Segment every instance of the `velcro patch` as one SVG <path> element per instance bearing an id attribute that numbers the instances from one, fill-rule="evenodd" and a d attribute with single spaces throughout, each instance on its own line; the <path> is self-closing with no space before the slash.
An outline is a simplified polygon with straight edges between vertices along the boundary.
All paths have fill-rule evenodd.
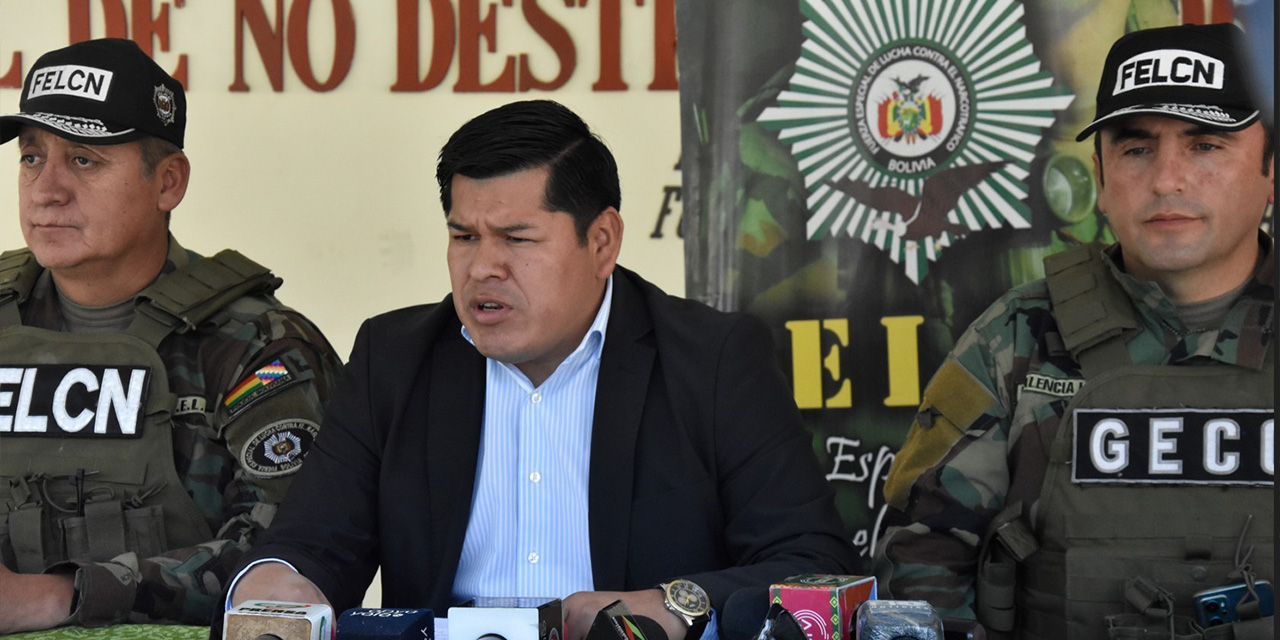
<path id="1" fill-rule="evenodd" d="M 1077 378 L 1058 378 L 1037 374 L 1028 374 L 1024 382 L 1018 388 L 1019 398 L 1024 390 L 1059 397 L 1072 397 L 1083 387 L 1085 380 Z"/>
<path id="2" fill-rule="evenodd" d="M 1222 89 L 1226 75 L 1225 64 L 1220 60 L 1194 51 L 1178 49 L 1161 49 L 1135 55 L 1119 65 L 1113 95 L 1149 86 L 1168 85 L 1212 89 Z"/>
<path id="3" fill-rule="evenodd" d="M 27 100 L 49 95 L 63 95 L 89 99 L 100 102 L 106 102 L 114 72 L 97 68 L 79 65 L 57 65 L 34 70 L 27 85 Z"/>
<path id="4" fill-rule="evenodd" d="M 1113 409 L 1081 409 L 1074 412 L 1073 481 L 1080 483 L 1196 484 L 1221 485 L 1274 485 L 1274 415 L 1271 409 L 1237 409 L 1157 409 L 1135 410 Z"/>
<path id="5" fill-rule="evenodd" d="M 301 466 L 303 459 L 312 446 L 319 430 L 318 425 L 312 421 L 297 419 L 287 419 L 270 424 L 251 437 L 242 450 L 240 457 L 241 463 L 248 472 L 257 477 L 272 477 L 286 475 L 294 472 Z"/>
<path id="6" fill-rule="evenodd" d="M 207 412 L 207 404 L 204 397 L 196 395 L 188 395 L 186 396 L 179 396 L 173 414 L 175 416 L 179 416 L 191 414 L 199 414 Z"/>
<path id="7" fill-rule="evenodd" d="M 151 370 L 147 367 L 122 367 L 98 365 L 60 365 L 46 364 L 33 366 L 0 366 L 0 432 L 17 436 L 129 438 L 142 437 Z"/>
<path id="8" fill-rule="evenodd" d="M 229 419 L 233 419 L 254 404 L 254 402 L 298 381 L 296 377 L 279 358 L 271 363 L 255 371 L 239 383 L 225 397 L 223 403 L 229 413 Z"/>

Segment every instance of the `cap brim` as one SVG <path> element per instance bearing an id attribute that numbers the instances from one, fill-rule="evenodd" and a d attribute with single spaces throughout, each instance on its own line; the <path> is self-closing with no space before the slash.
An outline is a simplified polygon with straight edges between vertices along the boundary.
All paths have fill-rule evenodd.
<path id="1" fill-rule="evenodd" d="M 115 128 L 99 120 L 78 117 L 44 113 L 18 113 L 0 117 L 0 144 L 5 143 L 17 136 L 23 126 L 34 125 L 65 139 L 86 144 L 101 145 L 119 144 L 139 139 L 145 134 L 136 128 Z"/>
<path id="2" fill-rule="evenodd" d="M 1214 106 L 1181 104 L 1148 104 L 1128 107 L 1114 111 L 1095 120 L 1082 130 L 1076 138 L 1077 142 L 1082 141 L 1109 122 L 1121 118 L 1137 115 L 1155 115 L 1173 118 L 1205 125 L 1227 131 L 1234 131 L 1246 128 L 1259 119 L 1260 110 L 1252 110 L 1226 109 Z"/>

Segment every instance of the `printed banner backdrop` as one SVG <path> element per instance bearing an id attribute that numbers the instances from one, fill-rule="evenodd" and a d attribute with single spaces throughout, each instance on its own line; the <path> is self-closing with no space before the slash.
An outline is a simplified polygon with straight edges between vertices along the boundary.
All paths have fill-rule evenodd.
<path id="1" fill-rule="evenodd" d="M 285 278 L 280 298 L 315 320 L 344 358 L 363 319 L 394 308 L 441 299 L 450 290 L 444 256 L 447 234 L 434 177 L 436 154 L 449 135 L 468 118 L 509 101 L 544 98 L 566 103 L 598 131 L 617 157 L 622 179 L 625 237 L 621 261 L 673 294 L 683 294 L 678 108 L 674 0 L 593 0 L 577 2 L 467 0 L 0 0 L 0 113 L 18 112 L 22 80 L 41 54 L 90 37 L 128 37 L 138 42 L 160 65 L 185 83 L 190 111 L 185 143 L 193 174 L 185 200 L 173 213 L 172 229 L 184 245 L 207 255 L 231 246 Z M 22 247 L 17 211 L 17 143 L 0 146 L 0 250 Z"/>
<path id="2" fill-rule="evenodd" d="M 686 220 L 687 295 L 723 309 L 745 310 L 764 318 L 773 329 L 779 358 L 789 376 L 855 544 L 868 559 L 884 512 L 882 483 L 920 402 L 922 389 L 968 323 L 1009 287 L 1042 276 L 1042 257 L 1079 243 L 1114 239 L 1097 209 L 1091 141 L 1076 143 L 1073 137 L 1093 118 L 1093 100 L 1105 55 L 1114 39 L 1135 29 L 1232 20 L 1234 7 L 1225 0 L 680 0 L 677 5 Z"/>

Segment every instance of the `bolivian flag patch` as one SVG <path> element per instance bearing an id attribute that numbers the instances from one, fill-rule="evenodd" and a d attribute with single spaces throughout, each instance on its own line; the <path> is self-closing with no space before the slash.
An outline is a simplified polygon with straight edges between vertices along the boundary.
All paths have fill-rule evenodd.
<path id="1" fill-rule="evenodd" d="M 225 397 L 223 404 L 230 414 L 229 418 L 234 418 L 252 405 L 254 401 L 294 382 L 296 378 L 288 369 L 281 360 L 277 359 L 271 363 L 258 369 L 243 380 Z"/>

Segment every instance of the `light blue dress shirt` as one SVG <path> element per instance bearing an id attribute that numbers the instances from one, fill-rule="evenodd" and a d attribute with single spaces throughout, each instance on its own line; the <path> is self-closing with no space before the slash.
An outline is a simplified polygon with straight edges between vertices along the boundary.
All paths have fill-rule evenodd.
<path id="1" fill-rule="evenodd" d="M 471 513 L 453 589 L 454 598 L 460 602 L 477 596 L 564 597 L 580 591 L 594 591 L 590 552 L 588 507 L 591 437 L 598 375 L 612 299 L 613 277 L 609 277 L 601 307 L 581 343 L 537 389 L 516 366 L 486 358 L 486 388 L 481 439 Z M 719 638 L 714 612 L 701 640 Z M 229 608 L 230 592 L 248 567 L 234 579 L 226 601 Z M 465 326 L 461 335 L 474 344 Z"/>
<path id="2" fill-rule="evenodd" d="M 588 495 L 591 434 L 600 359 L 611 307 L 613 280 L 609 277 L 599 312 L 579 345 L 537 389 L 516 366 L 488 358 L 486 364 L 486 386 L 481 439 L 471 513 L 452 593 L 460 602 L 476 596 L 563 597 L 576 592 L 593 590 L 588 523 Z M 462 335 L 473 342 L 465 326 Z"/>

